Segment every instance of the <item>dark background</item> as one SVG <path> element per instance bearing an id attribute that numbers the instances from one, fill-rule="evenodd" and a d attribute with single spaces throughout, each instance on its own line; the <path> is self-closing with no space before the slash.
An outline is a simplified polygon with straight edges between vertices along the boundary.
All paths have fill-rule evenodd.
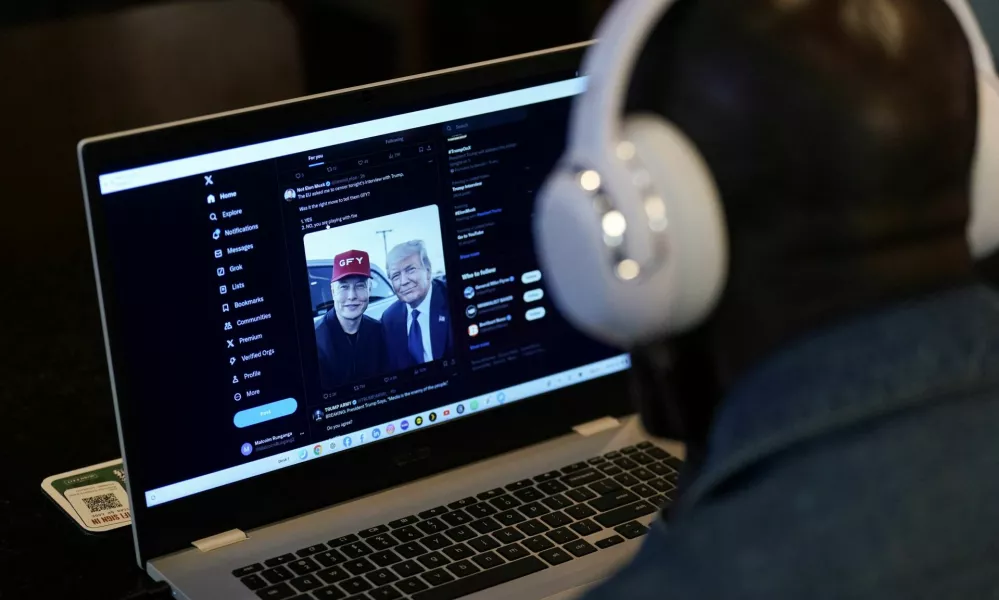
<path id="1" fill-rule="evenodd" d="M 0 154 L 0 197 L 4 204 L 0 233 L 0 426 L 4 463 L 0 492 L 0 598 L 121 597 L 141 586 L 128 528 L 94 537 L 84 534 L 40 492 L 43 477 L 119 456 L 75 155 L 75 143 L 83 137 L 267 102 L 584 40 L 589 36 L 608 0 L 225 0 L 164 3 L 112 0 L 14 0 L 0 3 Z M 972 0 L 982 12 L 994 45 L 999 37 L 999 10 L 993 0 Z M 149 273 L 150 288 L 176 284 Z M 999 257 L 987 268 L 999 280 Z"/>

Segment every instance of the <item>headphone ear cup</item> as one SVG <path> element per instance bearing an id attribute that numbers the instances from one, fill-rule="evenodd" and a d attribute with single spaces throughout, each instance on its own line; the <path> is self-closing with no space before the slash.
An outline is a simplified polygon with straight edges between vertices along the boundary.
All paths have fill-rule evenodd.
<path id="1" fill-rule="evenodd" d="M 668 242 L 664 265 L 652 277 L 666 279 L 653 286 L 658 295 L 646 298 L 648 302 L 655 303 L 666 319 L 656 334 L 678 335 L 691 330 L 703 322 L 716 306 L 723 292 L 728 270 L 728 239 L 724 213 L 715 181 L 705 161 L 693 143 L 675 126 L 656 115 L 639 114 L 628 118 L 624 124 L 624 137 L 634 145 L 637 163 L 649 174 L 651 192 L 665 203 L 665 231 Z M 651 220 L 635 225 L 645 227 L 654 224 Z"/>
<path id="2" fill-rule="evenodd" d="M 982 73 L 979 77 L 979 114 L 978 145 L 974 170 L 972 193 L 972 216 L 969 228 L 969 241 L 973 256 L 978 259 L 984 259 L 999 249 L 999 78 L 989 73 Z"/>

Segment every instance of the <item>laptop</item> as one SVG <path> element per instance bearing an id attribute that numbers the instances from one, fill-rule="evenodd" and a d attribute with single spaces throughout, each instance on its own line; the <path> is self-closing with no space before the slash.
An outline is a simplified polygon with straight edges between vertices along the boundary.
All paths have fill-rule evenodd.
<path id="1" fill-rule="evenodd" d="M 583 44 L 83 141 L 79 157 L 121 447 L 127 471 L 137 562 L 156 580 L 168 582 L 178 599 L 412 599 L 572 597 L 628 559 L 675 493 L 681 448 L 645 439 L 626 398 L 629 357 L 574 330 L 552 306 L 534 254 L 531 225 L 535 192 L 562 153 L 571 103 L 587 84 L 578 71 Z"/>

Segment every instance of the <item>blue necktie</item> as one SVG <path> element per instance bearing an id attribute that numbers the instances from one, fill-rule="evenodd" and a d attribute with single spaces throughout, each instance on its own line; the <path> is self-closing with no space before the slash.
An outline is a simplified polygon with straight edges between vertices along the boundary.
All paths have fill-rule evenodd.
<path id="1" fill-rule="evenodd" d="M 411 356 L 416 364 L 422 364 L 424 361 L 424 350 L 421 327 L 418 320 L 420 313 L 418 310 L 412 310 L 412 323 L 409 331 L 408 342 L 408 348 Z"/>

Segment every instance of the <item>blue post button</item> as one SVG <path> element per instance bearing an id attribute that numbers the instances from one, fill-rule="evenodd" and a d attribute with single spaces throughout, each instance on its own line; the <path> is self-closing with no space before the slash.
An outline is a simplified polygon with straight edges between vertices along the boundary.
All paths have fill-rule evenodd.
<path id="1" fill-rule="evenodd" d="M 293 414 L 297 409 L 297 402 L 294 398 L 289 398 L 250 409 L 244 410 L 236 413 L 233 420 L 237 428 L 243 428 L 262 423 Z"/>

